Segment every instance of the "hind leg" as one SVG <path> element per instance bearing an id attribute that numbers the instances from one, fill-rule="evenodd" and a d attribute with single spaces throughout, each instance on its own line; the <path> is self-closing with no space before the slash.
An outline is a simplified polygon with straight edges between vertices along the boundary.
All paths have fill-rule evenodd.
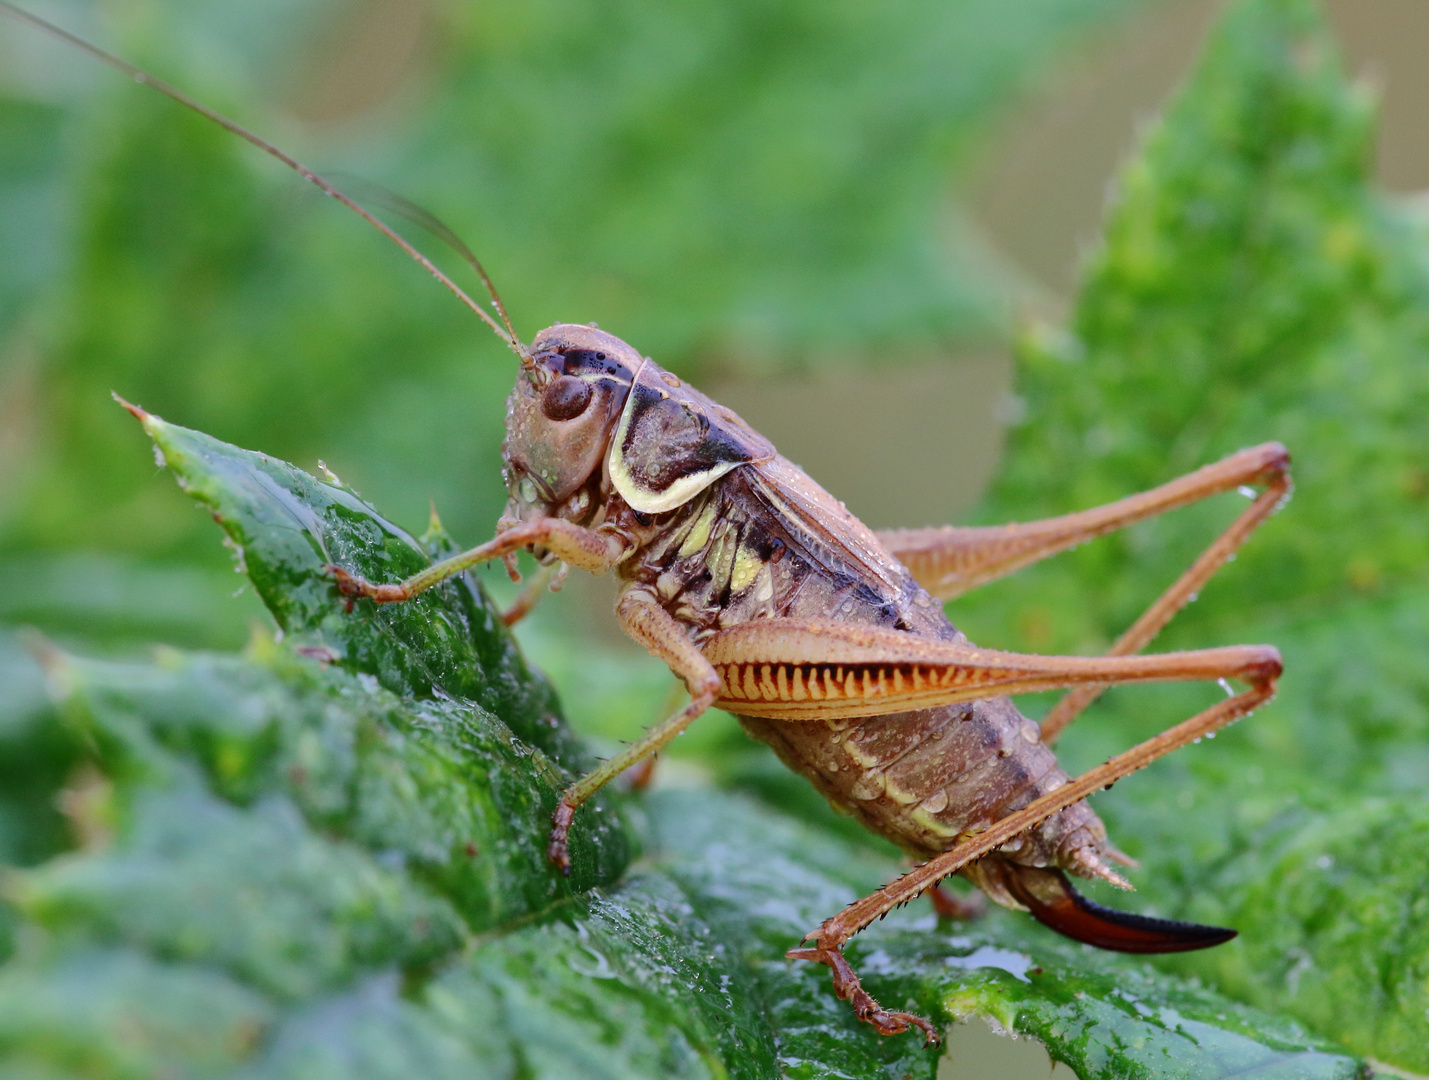
<path id="1" fill-rule="evenodd" d="M 836 994 L 853 1005 L 858 1016 L 887 1036 L 918 1026 L 930 1045 L 938 1040 L 930 1022 L 908 1014 L 883 1010 L 864 989 L 841 951 L 850 938 L 876 920 L 1051 816 L 1154 761 L 1245 716 L 1272 697 L 1281 667 L 1268 659 L 1230 673 L 1248 682 L 1251 688 L 1212 707 L 1092 769 L 960 843 L 843 910 L 805 937 L 812 945 L 788 951 L 787 957 L 822 963 L 831 969 Z M 1044 922 L 1096 944 L 1126 951 L 1158 952 L 1197 948 L 1223 941 L 1231 932 L 1124 915 L 1067 895 L 1061 874 L 1045 874 L 1047 881 L 1035 880 L 1040 896 L 1029 892 L 1023 897 Z"/>
<path id="2" fill-rule="evenodd" d="M 880 533 L 880 539 L 933 595 L 946 600 L 1079 544 L 1149 518 L 1234 489 L 1257 485 L 1265 489 L 1112 646 L 1107 656 L 1130 656 L 1144 649 L 1251 535 L 1287 498 L 1291 487 L 1288 451 L 1276 442 L 1247 449 L 1147 492 L 1100 507 L 1048 520 L 992 527 L 902 530 Z M 1105 685 L 1087 685 L 1071 690 L 1042 721 L 1043 740 L 1050 744 L 1103 691 Z"/>

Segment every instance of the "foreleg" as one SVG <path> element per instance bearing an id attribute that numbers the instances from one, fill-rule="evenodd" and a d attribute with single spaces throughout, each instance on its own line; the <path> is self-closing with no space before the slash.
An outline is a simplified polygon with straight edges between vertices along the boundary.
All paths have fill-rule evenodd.
<path id="1" fill-rule="evenodd" d="M 533 610 L 547 590 L 558 591 L 563 583 L 567 567 L 565 563 L 554 562 L 541 566 L 532 573 L 510 606 L 501 614 L 504 625 L 513 626 Z"/>
<path id="2" fill-rule="evenodd" d="M 582 528 L 561 519 L 545 518 L 535 521 L 514 525 L 484 544 L 436 563 L 402 582 L 393 584 L 374 584 L 335 565 L 325 567 L 334 575 L 340 592 L 349 599 L 368 598 L 380 603 L 405 601 L 438 584 L 487 561 L 510 556 L 525 548 L 542 548 L 570 566 L 597 574 L 606 572 L 617 563 L 627 550 L 626 542 L 615 534 Z"/>

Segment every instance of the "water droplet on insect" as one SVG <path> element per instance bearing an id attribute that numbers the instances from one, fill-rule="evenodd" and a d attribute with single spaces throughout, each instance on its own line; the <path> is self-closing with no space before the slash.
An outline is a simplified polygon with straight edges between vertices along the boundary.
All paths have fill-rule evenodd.
<path id="1" fill-rule="evenodd" d="M 1218 684 L 1228 697 L 1232 697 L 1235 696 L 1235 692 L 1232 686 L 1225 678 L 1218 679 Z"/>
<path id="2" fill-rule="evenodd" d="M 849 795 L 856 800 L 871 800 L 884 794 L 885 784 L 882 774 L 874 772 L 868 772 L 861 777 L 849 788 Z"/>
<path id="3" fill-rule="evenodd" d="M 946 809 L 949 803 L 949 798 L 946 789 L 940 789 L 923 801 L 920 808 L 929 813 L 936 814 Z"/>
<path id="4" fill-rule="evenodd" d="M 1254 488 L 1242 485 L 1237 489 L 1240 494 L 1248 498 L 1253 499 L 1257 497 L 1257 494 Z"/>

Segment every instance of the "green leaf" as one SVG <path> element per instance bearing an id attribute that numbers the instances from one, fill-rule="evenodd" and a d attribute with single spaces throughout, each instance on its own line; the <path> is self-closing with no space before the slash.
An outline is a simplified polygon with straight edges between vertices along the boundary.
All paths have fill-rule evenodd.
<path id="1" fill-rule="evenodd" d="M 40 1077 L 94 1075 L 136 1080 L 160 1074 L 214 1077 L 229 1075 L 257 1048 L 276 1012 L 261 995 L 210 969 L 165 964 L 132 950 L 88 948 L 61 954 L 41 963 L 40 957 L 25 957 L 0 968 L 0 1061 L 11 1075 Z"/>
<path id="2" fill-rule="evenodd" d="M 1423 853 L 1429 843 L 1429 809 L 1417 795 L 1414 799 L 1354 801 L 1318 812 L 1296 811 L 1253 837 L 1254 850 L 1241 851 L 1207 876 L 1197 913 L 1214 911 L 1243 930 L 1236 949 L 1205 958 L 1200 966 L 1230 992 L 1259 1006 L 1290 1012 L 1322 1031 L 1339 1033 L 1344 1042 L 1360 1051 L 1413 1068 L 1422 1067 L 1429 1002 L 1429 899 L 1423 882 Z"/>
<path id="3" fill-rule="evenodd" d="M 76 763 L 77 748 L 59 727 L 47 697 L 43 676 L 18 642 L 8 635 L 0 635 L 0 702 L 0 866 L 38 863 L 68 846 L 67 826 L 52 796 Z M 5 955 L 5 931 L 0 927 L 0 956 Z"/>
<path id="4" fill-rule="evenodd" d="M 173 791 L 140 791 L 128 809 L 122 849 L 63 858 L 7 880 L 6 894 L 21 915 L 48 929 L 117 945 L 137 946 L 164 960 L 197 960 L 219 966 L 278 999 L 307 999 L 325 988 L 347 985 L 363 969 L 391 966 L 416 967 L 447 957 L 462 941 L 461 921 L 452 907 L 361 851 L 312 835 L 291 803 L 276 796 L 240 810 L 186 784 Z"/>
<path id="5" fill-rule="evenodd" d="M 630 809 L 649 859 L 619 882 L 626 842 L 609 809 L 582 808 L 577 873 L 569 883 L 544 864 L 544 841 L 563 770 L 495 714 L 436 680 L 437 663 L 418 663 L 424 636 L 439 621 L 437 660 L 463 654 L 477 667 L 461 684 L 519 719 L 530 693 L 493 696 L 493 668 L 536 685 L 480 591 L 460 582 L 386 623 L 335 598 L 323 566 L 331 551 L 367 574 L 408 573 L 428 557 L 347 490 L 146 415 L 142 419 L 186 487 L 241 545 L 244 564 L 287 631 L 281 643 L 258 636 L 242 658 L 162 651 L 152 663 L 81 660 L 45 647 L 38 652 L 59 707 L 33 723 L 62 724 L 91 760 L 60 799 L 82 844 L 71 852 L 0 878 L 18 944 L 0 971 L 0 990 L 31 999 L 0 1036 L 0 1063 L 30 1072 L 73 1068 L 81 1058 L 111 1072 L 341 1076 L 645 1077 L 930 1076 L 939 1055 L 914 1038 L 880 1038 L 833 995 L 824 971 L 782 956 L 812 925 L 895 872 L 896 863 L 744 799 L 707 790 L 659 794 Z M 992 919 L 967 934 L 950 935 L 930 918 L 901 914 L 862 936 L 851 952 L 877 995 L 944 1020 L 983 1014 L 1042 1041 L 1086 1076 L 1354 1076 L 1357 1064 L 1294 1027 L 1126 960 L 1092 964 L 1014 915 Z M 118 1046 L 104 1017 L 147 1033 L 206 1009 L 222 1046 L 157 1036 Z M 169 979 L 202 987 L 180 1010 L 157 992 L 138 1014 L 124 999 L 136 978 Z M 74 987 L 75 966 L 107 965 L 123 974 Z"/>
<path id="6" fill-rule="evenodd" d="M 850 960 L 881 1003 L 950 1019 L 985 1016 L 1009 1032 L 1032 1036 L 1084 1077 L 1355 1077 L 1359 1067 L 1329 1044 L 1309 1037 L 1298 1026 L 1151 970 L 1139 960 L 1096 953 L 1041 930 L 1023 916 L 998 911 L 952 935 L 931 917 L 899 913 L 859 936 L 849 949 Z M 700 914 L 739 944 L 771 1008 L 788 1074 L 798 1077 L 898 1075 L 895 1066 L 916 1075 L 924 1056 L 912 1040 L 869 1039 L 847 1008 L 830 994 L 824 970 L 782 962 L 780 953 L 832 912 L 885 881 L 896 866 L 740 800 L 673 791 L 659 797 L 651 814 L 673 876 L 688 890 Z"/>
<path id="7" fill-rule="evenodd" d="M 381 517 L 334 476 L 323 482 L 285 463 L 231 446 L 141 411 L 140 419 L 185 491 L 211 511 L 232 542 L 240 564 L 286 635 L 290 635 L 298 650 L 376 677 L 387 689 L 423 698 L 446 696 L 467 698 L 502 716 L 518 735 L 574 769 L 586 766 L 568 732 L 555 719 L 555 702 L 548 684 L 526 665 L 490 600 L 475 579 L 465 574 L 404 605 L 357 604 L 356 616 L 346 610 L 324 566 L 334 563 L 378 581 L 404 579 L 453 549 L 438 525 L 424 544 Z"/>

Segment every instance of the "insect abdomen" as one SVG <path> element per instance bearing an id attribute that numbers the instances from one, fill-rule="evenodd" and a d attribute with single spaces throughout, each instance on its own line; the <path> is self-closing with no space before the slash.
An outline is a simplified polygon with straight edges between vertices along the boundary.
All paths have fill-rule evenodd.
<path id="1" fill-rule="evenodd" d="M 782 721 L 740 716 L 747 731 L 772 746 L 787 765 L 809 778 L 835 806 L 855 814 L 871 828 L 910 852 L 925 857 L 946 849 L 958 837 L 988 825 L 1067 780 L 1051 752 L 1037 740 L 1037 728 L 1004 699 L 994 698 L 967 704 L 844 721 Z"/>

